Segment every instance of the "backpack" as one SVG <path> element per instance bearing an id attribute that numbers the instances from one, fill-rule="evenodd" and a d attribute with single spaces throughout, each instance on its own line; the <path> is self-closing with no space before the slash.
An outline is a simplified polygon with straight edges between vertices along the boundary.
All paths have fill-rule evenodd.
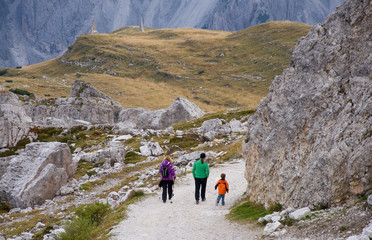
<path id="1" fill-rule="evenodd" d="M 169 175 L 168 166 L 163 165 L 162 170 L 162 177 L 164 178 L 168 178 Z"/>

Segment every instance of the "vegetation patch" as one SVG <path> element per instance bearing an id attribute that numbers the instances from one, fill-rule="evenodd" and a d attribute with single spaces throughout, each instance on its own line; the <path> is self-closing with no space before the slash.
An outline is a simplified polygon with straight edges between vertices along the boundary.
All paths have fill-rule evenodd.
<path id="1" fill-rule="evenodd" d="M 18 95 L 26 96 L 30 96 L 34 95 L 30 92 L 26 90 L 15 88 L 17 89 L 12 89 L 8 90 Z"/>
<path id="2" fill-rule="evenodd" d="M 265 216 L 272 213 L 272 211 L 270 211 L 266 210 L 262 204 L 258 204 L 247 201 L 242 201 L 244 202 L 239 203 L 232 207 L 229 214 L 227 216 L 230 220 L 242 223 L 249 222 L 257 222 L 260 217 L 264 217 Z"/>
<path id="3" fill-rule="evenodd" d="M 139 154 L 133 151 L 128 151 L 125 156 L 124 163 L 127 164 L 136 164 L 136 163 L 144 161 L 146 158 L 146 156 L 139 155 Z"/>

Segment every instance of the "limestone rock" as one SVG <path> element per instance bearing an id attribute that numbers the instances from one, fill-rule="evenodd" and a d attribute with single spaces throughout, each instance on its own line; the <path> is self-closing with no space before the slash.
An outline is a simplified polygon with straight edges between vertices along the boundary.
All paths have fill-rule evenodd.
<path id="1" fill-rule="evenodd" d="M 40 204 L 45 200 L 53 198 L 60 187 L 67 183 L 68 178 L 73 176 L 75 169 L 72 163 L 72 157 L 68 144 L 55 142 L 43 143 L 35 142 L 27 145 L 25 150 L 19 154 L 10 158 L 10 163 L 0 176 L 0 200 L 10 203 L 14 207 L 19 207 L 23 208 Z"/>
<path id="2" fill-rule="evenodd" d="M 267 235 L 271 234 L 272 233 L 278 229 L 278 228 L 282 226 L 282 224 L 280 222 L 276 221 L 277 222 L 269 223 L 267 224 L 264 229 L 264 234 Z"/>
<path id="3" fill-rule="evenodd" d="M 0 148 L 3 148 L 15 146 L 20 140 L 27 136 L 30 128 L 30 124 L 32 121 L 30 117 L 28 117 L 25 111 L 22 106 L 22 104 L 17 95 L 0 87 Z"/>
<path id="4" fill-rule="evenodd" d="M 372 194 L 370 194 L 367 199 L 367 201 L 368 205 L 372 206 Z"/>
<path id="5" fill-rule="evenodd" d="M 299 220 L 311 214 L 311 210 L 307 207 L 303 208 L 297 210 L 290 213 L 289 214 L 289 218 L 293 219 L 294 220 Z"/>
<path id="6" fill-rule="evenodd" d="M 71 92 L 71 96 L 68 98 L 60 98 L 53 101 L 46 102 L 42 99 L 39 103 L 25 106 L 26 112 L 32 119 L 36 125 L 45 126 L 66 127 L 79 125 L 102 124 L 115 124 L 118 120 L 119 114 L 124 108 L 118 103 L 102 92 L 96 89 L 88 83 L 77 79 L 74 81 Z"/>
<path id="7" fill-rule="evenodd" d="M 312 207 L 340 205 L 344 203 L 352 203 L 372 190 L 372 81 L 372 49 L 371 45 L 372 33 L 372 13 L 371 2 L 367 0 L 348 0 L 331 15 L 324 24 L 315 24 L 306 37 L 299 40 L 293 53 L 290 67 L 273 81 L 268 95 L 261 102 L 254 116 L 249 119 L 249 130 L 243 148 L 247 162 L 245 176 L 249 186 L 247 190 L 250 200 L 265 203 L 279 202 L 286 206 L 299 207 L 308 206 Z"/>
<path id="8" fill-rule="evenodd" d="M 140 108 L 135 108 L 123 110 L 120 114 L 119 120 L 121 123 L 116 127 L 120 128 L 151 129 L 163 129 L 168 127 L 179 122 L 188 121 L 203 116 L 204 112 L 195 104 L 191 102 L 184 98 L 179 97 L 174 100 L 173 104 L 166 109 L 153 111 L 148 110 Z"/>
<path id="9" fill-rule="evenodd" d="M 142 155 L 147 156 L 158 156 L 164 153 L 163 149 L 160 146 L 158 142 L 141 142 L 140 151 Z"/>
<path id="10" fill-rule="evenodd" d="M 83 160 L 88 162 L 97 163 L 101 161 L 106 159 L 104 166 L 105 165 L 114 166 L 115 163 L 120 162 L 120 163 L 124 161 L 126 151 L 124 147 L 120 146 L 112 146 L 92 152 L 87 153 L 83 152 L 80 152 L 77 160 L 75 161 L 79 161 Z"/>

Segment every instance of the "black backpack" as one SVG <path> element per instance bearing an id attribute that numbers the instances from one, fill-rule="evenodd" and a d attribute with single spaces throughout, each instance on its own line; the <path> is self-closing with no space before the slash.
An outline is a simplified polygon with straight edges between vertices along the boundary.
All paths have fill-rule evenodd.
<path id="1" fill-rule="evenodd" d="M 169 175 L 168 166 L 163 165 L 162 170 L 162 177 L 164 178 L 168 178 Z"/>

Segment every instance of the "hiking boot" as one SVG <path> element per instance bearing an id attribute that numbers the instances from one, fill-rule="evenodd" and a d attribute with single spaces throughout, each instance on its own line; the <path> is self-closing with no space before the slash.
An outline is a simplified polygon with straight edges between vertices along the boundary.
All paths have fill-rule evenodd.
<path id="1" fill-rule="evenodd" d="M 199 204 L 199 200 L 196 200 L 196 204 Z"/>
<path id="2" fill-rule="evenodd" d="M 218 206 L 219 202 L 216 202 L 216 206 Z"/>
<path id="3" fill-rule="evenodd" d="M 206 201 L 206 198 L 203 198 L 202 200 L 203 202 Z"/>

